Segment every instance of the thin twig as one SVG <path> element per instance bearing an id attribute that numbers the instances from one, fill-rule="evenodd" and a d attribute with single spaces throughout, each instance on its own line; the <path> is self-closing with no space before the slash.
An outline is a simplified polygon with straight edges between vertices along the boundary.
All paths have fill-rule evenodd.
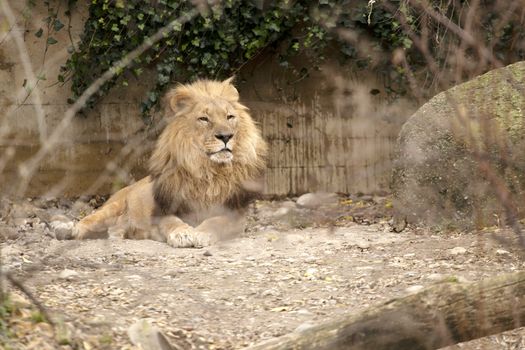
<path id="1" fill-rule="evenodd" d="M 47 128 L 45 120 L 45 114 L 42 105 L 42 98 L 40 92 L 36 87 L 39 79 L 36 77 L 30 57 L 29 53 L 25 44 L 24 38 L 22 36 L 22 32 L 18 27 L 15 16 L 9 4 L 8 0 L 1 0 L 2 9 L 12 29 L 12 34 L 18 49 L 20 58 L 25 74 L 28 78 L 27 82 L 35 91 L 34 97 L 35 101 L 34 107 L 36 112 L 36 118 L 38 123 L 40 144 L 45 144 L 47 137 Z"/>
<path id="2" fill-rule="evenodd" d="M 10 283 L 28 297 L 29 300 L 35 305 L 45 318 L 48 323 L 53 327 L 53 330 L 55 330 L 55 324 L 49 313 L 47 309 L 33 294 L 30 290 L 29 290 L 9 272 L 3 272 L 3 274 Z"/>

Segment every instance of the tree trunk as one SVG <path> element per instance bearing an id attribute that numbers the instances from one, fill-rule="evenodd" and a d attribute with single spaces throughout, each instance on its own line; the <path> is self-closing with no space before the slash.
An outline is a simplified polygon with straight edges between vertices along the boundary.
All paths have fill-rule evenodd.
<path id="1" fill-rule="evenodd" d="M 416 294 L 398 299 L 394 299 L 380 306 L 371 308 L 358 315 L 349 315 L 343 318 L 279 337 L 248 348 L 252 350 L 314 349 L 391 350 L 435 349 L 449 345 L 470 340 L 516 328 L 525 324 L 525 272 L 499 276 L 476 283 L 459 283 L 455 282 L 441 283 Z"/>

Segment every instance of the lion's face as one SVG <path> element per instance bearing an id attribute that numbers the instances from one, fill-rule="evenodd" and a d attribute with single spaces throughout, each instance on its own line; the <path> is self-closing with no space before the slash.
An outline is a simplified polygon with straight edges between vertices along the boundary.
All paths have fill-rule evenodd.
<path id="1" fill-rule="evenodd" d="M 228 165 L 232 165 L 236 168 L 235 172 L 253 168 L 261 168 L 266 151 L 266 145 L 262 138 L 259 130 L 248 113 L 248 108 L 240 103 L 238 93 L 230 79 L 222 82 L 218 81 L 201 80 L 189 85 L 182 85 L 174 89 L 167 94 L 168 108 L 167 115 L 171 122 L 167 125 L 160 138 L 150 162 L 151 173 L 161 173 L 170 168 L 182 168 L 197 176 L 205 170 L 218 171 Z"/>
<path id="2" fill-rule="evenodd" d="M 238 111 L 232 104 L 225 100 L 215 99 L 214 100 L 200 103 L 194 106 L 192 111 L 181 118 L 180 123 L 186 125 L 190 128 L 193 127 L 192 135 L 193 139 L 194 147 L 200 149 L 201 155 L 216 163 L 229 163 L 234 159 L 236 151 L 236 140 L 238 136 L 238 129 L 239 119 L 244 117 L 242 111 Z"/>

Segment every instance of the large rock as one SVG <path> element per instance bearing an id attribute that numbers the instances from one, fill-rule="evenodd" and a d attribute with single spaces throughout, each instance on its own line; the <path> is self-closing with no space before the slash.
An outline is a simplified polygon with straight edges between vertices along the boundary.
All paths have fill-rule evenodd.
<path id="1" fill-rule="evenodd" d="M 503 203 L 514 207 L 522 218 L 525 211 L 525 62 L 520 62 L 509 66 L 491 71 L 470 81 L 452 88 L 437 95 L 419 109 L 404 125 L 398 138 L 398 151 L 394 166 L 392 187 L 394 194 L 394 205 L 398 219 L 407 218 L 409 222 L 421 222 L 433 225 L 466 228 L 480 227 L 498 223 L 504 223 L 509 211 L 504 209 Z M 507 191 L 511 194 L 512 201 L 502 200 L 501 195 Z"/>

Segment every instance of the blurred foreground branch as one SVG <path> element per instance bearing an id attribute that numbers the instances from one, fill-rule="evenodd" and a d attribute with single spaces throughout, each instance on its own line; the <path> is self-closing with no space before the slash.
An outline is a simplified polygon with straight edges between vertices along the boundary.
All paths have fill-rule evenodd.
<path id="1" fill-rule="evenodd" d="M 11 273 L 7 272 L 3 272 L 2 274 L 10 284 L 21 292 L 26 295 L 26 296 L 38 309 L 44 317 L 47 322 L 54 328 L 55 324 L 49 313 L 47 309 L 39 300 L 29 289 L 24 286 L 24 284 L 14 277 Z"/>
<path id="2" fill-rule="evenodd" d="M 501 276 L 474 283 L 442 283 L 427 289 L 422 292 L 399 299 L 395 299 L 357 315 L 349 315 L 344 318 L 315 326 L 299 332 L 294 332 L 249 348 L 251 350 L 313 349 L 387 349 L 391 350 L 434 349 L 457 343 L 463 342 L 517 328 L 525 323 L 525 271 Z"/>

